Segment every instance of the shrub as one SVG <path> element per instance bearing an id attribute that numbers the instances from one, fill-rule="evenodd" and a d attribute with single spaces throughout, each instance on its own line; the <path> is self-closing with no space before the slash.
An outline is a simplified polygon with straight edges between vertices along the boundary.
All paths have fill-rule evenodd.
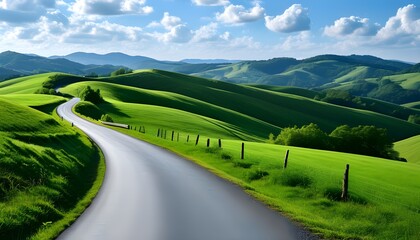
<path id="1" fill-rule="evenodd" d="M 84 101 L 88 101 L 94 104 L 98 104 L 104 102 L 104 101 L 100 93 L 100 91 L 99 89 L 93 90 L 90 86 L 86 86 L 81 92 L 80 94 L 80 98 Z"/>
<path id="2" fill-rule="evenodd" d="M 101 118 L 103 114 L 102 112 L 97 106 L 90 102 L 79 102 L 74 108 L 76 112 L 87 117 L 97 120 L 101 119 Z"/>
<path id="3" fill-rule="evenodd" d="M 234 166 L 235 167 L 239 167 L 247 169 L 251 167 L 253 164 L 248 162 L 240 161 L 235 161 L 233 162 Z"/>
<path id="4" fill-rule="evenodd" d="M 258 180 L 264 177 L 269 175 L 269 173 L 265 171 L 263 171 L 258 169 L 258 170 L 251 171 L 247 173 L 247 178 L 249 181 L 253 181 Z"/>
<path id="5" fill-rule="evenodd" d="M 232 156 L 230 154 L 226 153 L 222 153 L 221 156 L 222 159 L 225 160 L 231 160 L 232 158 Z"/>
<path id="6" fill-rule="evenodd" d="M 304 172 L 299 172 L 295 170 L 288 170 L 290 169 L 286 170 L 281 174 L 279 179 L 281 184 L 286 186 L 295 187 L 299 186 L 304 188 L 308 187 L 312 184 L 313 180 Z"/>
<path id="7" fill-rule="evenodd" d="M 101 121 L 108 122 L 113 122 L 113 121 L 112 117 L 107 114 L 103 114 L 100 119 Z"/>

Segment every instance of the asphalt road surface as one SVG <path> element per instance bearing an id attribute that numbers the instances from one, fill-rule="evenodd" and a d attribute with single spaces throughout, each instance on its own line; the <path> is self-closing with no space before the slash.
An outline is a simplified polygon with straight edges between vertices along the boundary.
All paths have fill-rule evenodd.
<path id="1" fill-rule="evenodd" d="M 238 187 L 218 177 L 193 163 L 163 149 L 101 126 L 89 122 L 74 115 L 71 110 L 73 105 L 77 103 L 80 99 L 74 99 L 58 107 L 58 113 L 86 133 L 97 143 L 104 153 L 106 161 L 106 173 L 104 182 L 97 196 L 92 203 L 73 225 L 61 234 L 58 239 L 93 240 L 119 239 L 164 240 L 264 240 L 289 239 L 311 239 L 315 238 L 278 213 L 270 209 L 245 193 Z"/>

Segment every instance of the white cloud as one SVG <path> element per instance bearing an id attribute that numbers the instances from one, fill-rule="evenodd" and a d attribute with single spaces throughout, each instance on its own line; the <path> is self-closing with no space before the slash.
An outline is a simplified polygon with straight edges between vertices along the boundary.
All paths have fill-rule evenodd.
<path id="1" fill-rule="evenodd" d="M 411 4 L 401 8 L 399 8 L 396 15 L 390 18 L 389 19 L 384 27 L 380 29 L 377 35 L 377 40 L 381 42 L 392 43 L 406 44 L 413 45 L 418 45 L 420 42 L 420 10 L 415 5 Z"/>
<path id="2" fill-rule="evenodd" d="M 35 22 L 39 20 L 39 18 L 47 12 L 47 9 L 54 8 L 56 5 L 56 0 L 4 0 L 0 4 L 0 21 L 14 24 L 19 23 L 26 23 Z"/>
<path id="3" fill-rule="evenodd" d="M 244 6 L 240 5 L 235 5 L 231 4 L 231 5 L 225 7 L 223 13 L 216 13 L 216 19 L 221 22 L 228 24 L 239 24 L 247 22 L 255 21 L 259 19 L 263 16 L 264 12 L 264 8 L 263 8 L 258 4 L 260 3 L 256 3 L 255 6 L 247 10 L 246 10 Z"/>
<path id="4" fill-rule="evenodd" d="M 276 47 L 277 49 L 286 50 L 284 51 L 297 50 L 303 50 L 312 48 L 316 45 L 315 44 L 311 42 L 311 36 L 310 31 L 302 31 L 295 35 L 288 36 L 284 42 L 277 46 Z"/>
<path id="5" fill-rule="evenodd" d="M 192 37 L 192 33 L 190 29 L 184 25 L 178 25 L 174 27 L 169 31 L 169 32 L 158 35 L 158 40 L 167 43 L 171 42 L 178 43 L 185 43 L 190 41 Z"/>
<path id="6" fill-rule="evenodd" d="M 294 4 L 286 10 L 284 12 L 282 15 L 277 15 L 276 17 L 268 16 L 265 17 L 265 24 L 268 29 L 275 32 L 281 32 L 288 33 L 309 30 L 310 28 L 310 19 L 308 13 L 308 9 L 303 7 L 299 4 Z"/>
<path id="7" fill-rule="evenodd" d="M 369 22 L 369 19 L 365 18 L 356 17 L 355 15 L 350 17 L 343 17 L 335 21 L 333 25 L 324 27 L 324 34 L 331 37 L 359 36 L 371 36 L 376 35 L 380 27 L 378 23 L 373 24 Z"/>
<path id="8" fill-rule="evenodd" d="M 130 27 L 118 24 L 108 22 L 107 20 L 103 22 L 88 22 L 72 23 L 72 26 L 68 28 L 67 32 L 60 37 L 60 41 L 70 43 L 82 43 L 91 44 L 96 43 L 99 41 L 111 42 L 126 41 L 135 41 L 139 40 L 142 36 L 141 35 L 142 29 L 137 27 Z"/>
<path id="9" fill-rule="evenodd" d="M 193 3 L 198 6 L 220 6 L 229 4 L 229 1 L 227 0 L 192 0 Z"/>
<path id="10" fill-rule="evenodd" d="M 163 33 L 155 32 L 148 35 L 156 39 L 161 42 L 168 43 L 172 42 L 177 43 L 182 43 L 189 42 L 193 36 L 193 32 L 182 22 L 182 19 L 176 16 L 172 16 L 167 12 L 165 12 L 164 15 L 159 23 L 155 21 L 150 23 L 147 27 L 156 27 L 161 26 L 168 31 Z"/>
<path id="11" fill-rule="evenodd" d="M 181 18 L 180 18 L 176 16 L 172 16 L 167 12 L 165 12 L 163 17 L 160 22 L 161 24 L 165 29 L 170 30 L 175 27 L 181 24 L 182 22 Z"/>
<path id="12" fill-rule="evenodd" d="M 77 0 L 70 6 L 69 10 L 77 14 L 82 14 L 105 15 L 111 15 L 134 14 L 142 14 L 146 15 L 153 12 L 153 8 L 150 6 L 145 6 L 147 0 L 125 0 L 121 1 L 117 0 Z"/>
<path id="13" fill-rule="evenodd" d="M 193 40 L 191 41 L 196 42 L 213 41 L 219 39 L 218 32 L 217 33 L 218 28 L 218 24 L 216 23 L 210 23 L 210 24 L 203 26 L 202 26 L 197 30 L 193 32 L 194 34 Z"/>

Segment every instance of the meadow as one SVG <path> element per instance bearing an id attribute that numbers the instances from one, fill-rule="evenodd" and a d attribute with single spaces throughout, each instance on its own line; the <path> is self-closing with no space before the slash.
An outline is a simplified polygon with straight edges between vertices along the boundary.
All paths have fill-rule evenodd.
<path id="1" fill-rule="evenodd" d="M 0 95 L 0 102 L 0 220 L 0 239 L 51 239 L 55 237 L 80 215 L 95 195 L 100 186 L 104 171 L 104 165 L 98 149 L 87 137 L 54 114 L 47 114 L 24 105 L 29 105 L 49 112 L 65 100 L 61 97 L 40 95 Z"/>
<path id="2" fill-rule="evenodd" d="M 419 165 L 412 161 L 405 163 L 359 155 L 275 145 L 264 143 L 264 134 L 255 142 L 255 131 L 247 131 L 246 127 L 237 128 L 219 119 L 216 112 L 215 118 L 207 119 L 197 113 L 181 110 L 186 108 L 183 104 L 205 106 L 185 92 L 194 90 L 177 89 L 176 91 L 150 90 L 164 87 L 149 86 L 145 89 L 133 86 L 147 85 L 129 75 L 117 81 L 121 84 L 116 85 L 117 79 L 105 79 L 105 82 L 81 82 L 62 88 L 63 92 L 73 94 L 87 85 L 100 89 L 107 102 L 97 106 L 102 113 L 107 113 L 117 122 L 132 125 L 132 130 L 114 128 L 114 129 L 163 147 L 184 156 L 220 176 L 242 186 L 248 193 L 261 200 L 271 207 L 287 215 L 307 228 L 327 239 L 418 239 L 420 235 L 420 206 Z M 340 201 L 342 179 L 346 164 L 350 164 L 350 199 L 347 203 Z M 289 164 L 287 169 L 283 169 L 283 160 L 286 150 L 290 150 Z M 245 143 L 245 160 L 240 160 L 241 143 Z M 382 116 L 378 119 L 391 119 L 397 123 L 396 119 Z M 166 139 L 161 137 L 162 130 L 167 133 Z M 222 140 L 222 148 L 218 148 L 218 139 Z M 200 134 L 198 146 L 194 144 Z M 239 128 L 240 132 L 235 132 L 231 130 Z M 206 147 L 208 138 L 211 146 Z M 366 113 L 371 117 L 377 114 Z M 295 95 L 293 99 L 301 99 Z M 175 135 L 172 141 L 172 131 Z"/>
<path id="3" fill-rule="evenodd" d="M 76 96 L 88 85 L 99 90 L 107 102 L 95 105 L 82 101 L 75 109 L 94 122 L 103 114 L 108 114 L 115 122 L 129 124 L 133 129 L 112 128 L 182 155 L 222 177 L 241 186 L 244 190 L 270 207 L 283 213 L 325 239 L 420 239 L 420 165 L 413 157 L 418 156 L 417 151 L 410 153 L 412 144 L 417 144 L 418 138 L 406 139 L 420 133 L 420 127 L 402 120 L 370 111 L 348 108 L 310 99 L 314 92 L 292 88 L 279 88 L 237 85 L 157 70 L 144 70 L 125 75 L 93 79 L 71 76 L 54 83 L 54 88 L 60 87 L 60 92 Z M 318 123 L 325 132 L 343 124 L 356 125 L 374 125 L 388 129 L 391 138 L 402 141 L 395 145 L 408 158 L 408 163 L 358 155 L 276 145 L 265 143 L 270 133 L 277 134 L 284 127 L 307 124 L 313 122 Z M 28 135 L 35 136 L 31 141 L 35 141 L 42 125 L 35 125 L 46 121 L 52 124 L 41 136 L 54 139 L 46 146 L 31 142 L 29 147 L 40 148 L 39 157 L 43 158 L 42 148 L 52 148 L 80 141 L 92 151 L 93 147 L 86 138 L 63 122 L 52 112 L 52 116 L 36 111 L 33 107 L 49 114 L 51 109 L 44 106 L 56 106 L 64 100 L 60 96 L 31 95 L 56 72 L 7 81 L 0 83 L 0 101 L 14 101 L 22 105 L 15 111 L 23 114 L 21 120 L 13 122 L 9 116 L 1 126 L 12 130 L 1 130 L 10 141 L 27 144 Z M 69 214 L 71 208 L 56 207 L 49 211 L 55 213 L 56 220 L 39 219 L 43 225 L 58 224 L 57 228 L 46 227 L 44 231 L 36 235 L 35 239 L 46 239 L 60 231 L 48 229 L 62 229 L 72 221 L 58 219 L 75 218 L 78 214 Z M 340 201 L 341 187 L 345 164 L 350 164 L 350 200 L 346 202 Z M 49 134 L 67 131 L 70 139 L 58 141 Z M 283 169 L 283 161 L 286 150 L 290 150 L 288 169 Z M 66 154 L 52 150 L 53 154 L 46 158 L 66 158 Z M 99 177 L 105 168 L 100 161 L 95 166 Z M 9 132 L 19 130 L 31 133 L 20 137 Z M 245 156 L 243 161 L 240 156 L 242 142 L 245 146 Z M 80 159 L 74 150 L 69 154 L 71 160 Z M 91 186 L 94 180 L 97 191 L 101 182 L 91 178 Z M 60 190 L 71 181 L 61 180 Z M 80 207 L 76 207 L 81 212 L 88 200 Z M 78 161 L 71 166 L 78 166 L 84 161 Z M 29 152 L 22 147 L 15 151 Z M 88 195 L 92 197 L 95 191 L 91 190 Z M 223 147 L 217 146 L 220 138 Z M 31 113 L 39 117 L 23 115 Z M 194 143 L 200 134 L 198 145 Z M 166 138 L 162 137 L 162 132 L 166 132 Z M 209 138 L 210 146 L 206 146 Z"/>

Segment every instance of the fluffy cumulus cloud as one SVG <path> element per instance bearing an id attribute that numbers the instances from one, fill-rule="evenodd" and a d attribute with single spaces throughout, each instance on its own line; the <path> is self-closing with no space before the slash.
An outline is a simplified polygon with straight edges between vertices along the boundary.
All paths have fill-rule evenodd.
<path id="1" fill-rule="evenodd" d="M 331 37 L 359 36 L 371 36 L 376 35 L 380 27 L 378 23 L 373 24 L 369 22 L 369 19 L 365 18 L 356 17 L 355 15 L 350 17 L 343 17 L 335 21 L 333 25 L 324 27 L 324 34 Z"/>
<path id="2" fill-rule="evenodd" d="M 60 42 L 74 43 L 93 44 L 99 41 L 105 42 L 116 41 L 137 41 L 141 37 L 142 29 L 137 27 L 130 27 L 105 21 L 103 22 L 89 22 L 73 23 L 74 26 L 68 30 L 65 34 L 60 37 Z"/>
<path id="3" fill-rule="evenodd" d="M 117 0 L 76 0 L 70 7 L 70 11 L 71 11 L 77 14 L 107 15 L 137 14 L 143 14 L 147 15 L 153 12 L 153 8 L 146 5 L 146 0 L 121 0 L 123 1 Z"/>
<path id="4" fill-rule="evenodd" d="M 192 1 L 195 5 L 202 6 L 218 6 L 230 4 L 228 0 L 192 0 Z"/>
<path id="5" fill-rule="evenodd" d="M 279 32 L 288 33 L 309 30 L 310 28 L 310 19 L 308 13 L 308 9 L 303 7 L 299 4 L 294 4 L 286 10 L 285 10 L 283 14 L 274 17 L 272 16 L 265 16 L 265 24 L 268 29 L 275 32 Z"/>
<path id="6" fill-rule="evenodd" d="M 263 8 L 257 3 L 256 2 L 255 6 L 247 10 L 244 6 L 240 5 L 235 5 L 231 4 L 227 6 L 225 6 L 224 11 L 225 12 L 220 13 L 219 11 L 216 15 L 216 19 L 221 22 L 228 24 L 241 24 L 247 22 L 255 21 L 259 19 L 263 16 L 264 12 L 264 8 Z"/>
<path id="7" fill-rule="evenodd" d="M 54 8 L 56 4 L 56 0 L 2 0 L 0 3 L 0 22 L 12 23 L 15 24 L 35 22 L 39 20 L 39 18 L 47 12 L 47 9 Z"/>
<path id="8" fill-rule="evenodd" d="M 216 23 L 210 23 L 210 24 L 202 26 L 200 28 L 195 31 L 193 31 L 194 36 L 192 40 L 193 42 L 197 42 L 212 41 L 216 40 L 220 38 L 218 35 L 218 24 Z"/>
<path id="9" fill-rule="evenodd" d="M 382 42 L 395 43 L 415 45 L 420 45 L 420 10 L 415 5 L 411 4 L 404 7 L 398 9 L 396 15 L 392 17 L 387 21 L 385 26 L 381 29 L 379 31 L 377 35 L 377 40 Z"/>
<path id="10" fill-rule="evenodd" d="M 149 34 L 151 37 L 156 39 L 161 42 L 168 43 L 172 42 L 175 43 L 182 43 L 189 42 L 193 36 L 193 32 L 187 27 L 185 23 L 182 22 L 182 19 L 176 16 L 172 16 L 167 12 L 165 12 L 160 22 L 161 23 L 156 22 L 152 22 L 148 27 L 157 27 L 161 26 L 168 31 L 163 33 L 159 32 L 156 32 Z"/>

